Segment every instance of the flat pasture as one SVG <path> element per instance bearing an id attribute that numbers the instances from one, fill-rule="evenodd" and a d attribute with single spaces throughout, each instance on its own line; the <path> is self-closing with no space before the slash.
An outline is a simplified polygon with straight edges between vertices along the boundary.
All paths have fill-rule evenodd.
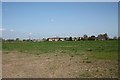
<path id="1" fill-rule="evenodd" d="M 18 41 L 10 42 L 2 42 L 3 62 L 3 77 L 7 78 L 11 77 L 18 78 L 96 78 L 117 78 L 118 76 L 118 41 L 116 40 L 107 40 L 105 41 L 64 41 L 50 42 L 46 41 L 42 42 L 22 42 Z"/>

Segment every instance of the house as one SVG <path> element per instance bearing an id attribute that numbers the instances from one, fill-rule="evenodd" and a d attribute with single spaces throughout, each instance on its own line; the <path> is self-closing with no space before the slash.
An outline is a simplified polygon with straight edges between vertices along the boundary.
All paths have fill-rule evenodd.
<path id="1" fill-rule="evenodd" d="M 71 39 L 73 40 L 71 41 L 77 41 L 77 38 L 75 37 Z"/>
<path id="2" fill-rule="evenodd" d="M 53 38 L 53 41 L 59 41 L 59 38 Z"/>
<path id="3" fill-rule="evenodd" d="M 108 40 L 109 38 L 107 34 L 106 33 L 104 34 L 99 34 L 97 38 L 99 40 Z"/>
<path id="4" fill-rule="evenodd" d="M 53 38 L 49 38 L 46 40 L 51 41 L 65 41 L 65 39 L 64 38 L 60 38 L 57 37 Z"/>
<path id="5" fill-rule="evenodd" d="M 69 39 L 70 38 L 66 37 L 65 36 L 64 41 L 69 41 Z"/>
<path id="6" fill-rule="evenodd" d="M 98 38 L 93 35 L 87 39 L 90 40 L 96 40 Z"/>
<path id="7" fill-rule="evenodd" d="M 52 38 L 48 38 L 47 41 L 53 41 L 53 39 Z"/>
<path id="8" fill-rule="evenodd" d="M 63 38 L 59 38 L 60 41 L 65 41 L 65 39 Z"/>
<path id="9" fill-rule="evenodd" d="M 100 40 L 105 40 L 105 36 L 101 34 L 99 35 L 98 35 L 97 39 Z"/>

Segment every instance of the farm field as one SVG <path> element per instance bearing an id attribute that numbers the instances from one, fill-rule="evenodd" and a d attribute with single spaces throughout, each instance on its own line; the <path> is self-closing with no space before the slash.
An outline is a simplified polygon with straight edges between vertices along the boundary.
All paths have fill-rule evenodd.
<path id="1" fill-rule="evenodd" d="M 63 41 L 53 42 L 8 42 L 3 42 L 2 44 L 3 58 L 3 71 L 2 76 L 6 78 L 8 77 L 21 78 L 77 78 L 95 78 L 93 77 L 101 78 L 117 78 L 118 76 L 118 44 L 117 40 L 110 40 L 106 41 L 69 41 L 61 42 Z"/>
<path id="2" fill-rule="evenodd" d="M 2 42 L 0 40 L 0 79 L 2 79 Z"/>

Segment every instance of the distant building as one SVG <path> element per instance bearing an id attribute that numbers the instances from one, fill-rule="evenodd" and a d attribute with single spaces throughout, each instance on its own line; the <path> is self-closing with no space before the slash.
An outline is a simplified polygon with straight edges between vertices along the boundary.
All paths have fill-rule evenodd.
<path id="1" fill-rule="evenodd" d="M 69 38 L 67 37 L 64 38 L 65 41 L 69 41 Z"/>
<path id="2" fill-rule="evenodd" d="M 48 38 L 47 41 L 65 41 L 65 38 L 62 38 L 57 37 L 53 38 Z"/>
<path id="3" fill-rule="evenodd" d="M 71 39 L 73 40 L 71 41 L 75 41 L 79 40 L 75 37 Z"/>
<path id="4" fill-rule="evenodd" d="M 96 40 L 98 38 L 93 35 L 87 39 L 90 40 Z"/>
<path id="5" fill-rule="evenodd" d="M 98 35 L 97 39 L 100 40 L 105 40 L 105 36 L 101 34 L 99 35 Z"/>
<path id="6" fill-rule="evenodd" d="M 63 38 L 59 38 L 60 41 L 65 41 L 65 39 Z"/>
<path id="7" fill-rule="evenodd" d="M 109 38 L 107 34 L 106 33 L 104 34 L 99 34 L 97 38 L 99 40 L 108 40 Z"/>

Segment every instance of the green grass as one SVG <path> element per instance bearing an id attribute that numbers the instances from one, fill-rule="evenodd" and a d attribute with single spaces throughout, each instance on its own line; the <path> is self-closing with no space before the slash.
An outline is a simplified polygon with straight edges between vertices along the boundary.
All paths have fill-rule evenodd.
<path id="1" fill-rule="evenodd" d="M 106 59 L 115 60 L 117 59 L 118 45 L 118 41 L 116 40 L 112 40 L 110 41 L 75 41 L 77 42 L 73 41 L 57 42 L 4 42 L 2 43 L 2 47 L 3 51 L 16 51 L 28 53 L 37 54 L 52 53 L 61 53 L 73 55 L 77 55 L 81 56 L 79 55 L 84 52 L 84 53 L 88 54 L 89 57 L 97 59 Z"/>
<path id="2" fill-rule="evenodd" d="M 0 41 L 0 51 L 2 51 L 2 41 Z"/>

